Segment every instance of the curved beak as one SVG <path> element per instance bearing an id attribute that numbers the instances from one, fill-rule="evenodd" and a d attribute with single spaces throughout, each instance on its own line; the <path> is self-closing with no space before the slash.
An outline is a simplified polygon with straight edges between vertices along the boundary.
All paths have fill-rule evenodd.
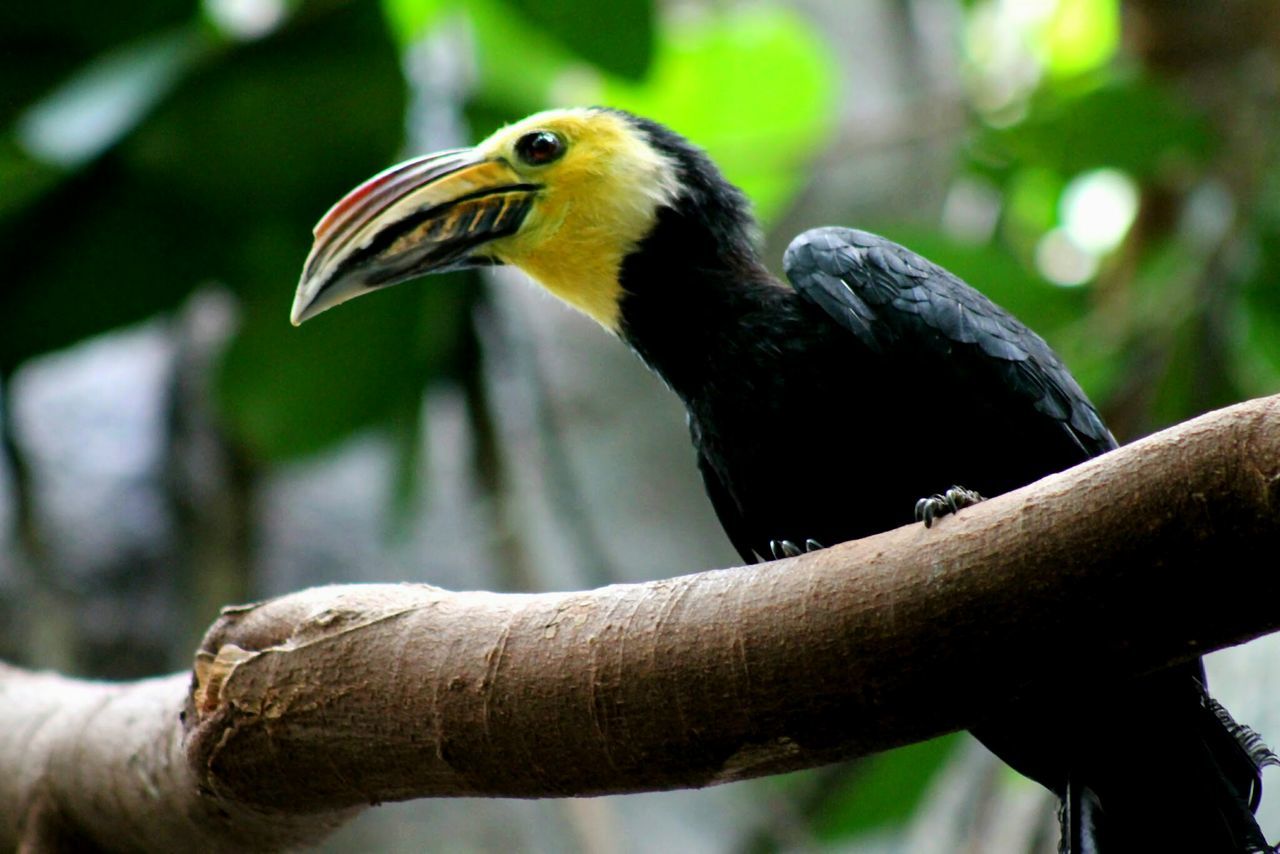
<path id="1" fill-rule="evenodd" d="M 314 243 L 305 264 L 291 312 L 291 321 L 295 326 L 326 310 L 356 296 L 427 274 L 500 262 L 482 252 L 483 244 L 518 231 L 540 186 L 528 183 L 503 160 L 492 158 L 473 149 L 458 149 L 431 154 L 398 164 L 371 178 L 343 197 L 324 215 L 314 229 Z"/>

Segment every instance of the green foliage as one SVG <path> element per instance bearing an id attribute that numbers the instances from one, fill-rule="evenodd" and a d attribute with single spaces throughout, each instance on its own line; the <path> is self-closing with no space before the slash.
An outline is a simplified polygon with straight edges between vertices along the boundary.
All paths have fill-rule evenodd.
<path id="1" fill-rule="evenodd" d="M 199 212 L 149 176 L 133 176 L 114 157 L 63 183 L 0 234 L 0 261 L 10 281 L 0 292 L 0 314 L 4 319 L 4 334 L 0 336 L 0 372 L 9 373 L 24 359 L 147 317 L 177 305 L 213 262 L 207 245 L 185 248 L 193 228 L 197 233 L 208 226 Z"/>
<path id="2" fill-rule="evenodd" d="M 582 98 L 628 109 L 663 122 L 705 147 L 729 178 L 745 190 L 763 221 L 776 217 L 804 184 L 811 160 L 829 136 L 834 99 L 833 62 L 829 48 L 802 19 L 779 8 L 749 7 L 673 26 L 663 34 L 651 76 L 639 83 L 607 78 L 596 99 L 588 90 Z"/>
<path id="3" fill-rule="evenodd" d="M 486 134 L 495 124 L 520 118 L 527 114 L 552 106 L 564 106 L 555 103 L 552 94 L 557 82 L 574 69 L 584 68 L 581 57 L 576 56 L 561 42 L 522 16 L 511 15 L 502 0 L 470 0 L 468 19 L 475 42 L 478 76 L 476 89 L 472 94 L 470 107 L 490 115 L 490 120 L 473 127 L 478 136 Z"/>
<path id="4" fill-rule="evenodd" d="M 0 30 L 4 47 L 0 54 L 0 126 L 8 126 L 26 108 L 58 84 L 80 71 L 85 65 L 116 48 L 189 23 L 198 13 L 198 0 L 135 0 L 129 3 L 128 14 L 122 14 L 118 4 L 88 2 L 84 0 L 52 0 L 32 3 L 18 2 L 0 4 Z"/>
<path id="5" fill-rule="evenodd" d="M 131 131 L 172 89 L 200 54 L 207 41 L 202 34 L 190 27 L 183 27 L 138 40 L 98 57 L 25 113 L 17 125 L 17 136 L 26 149 L 42 159 L 68 169 L 73 169 L 97 157 Z"/>
<path id="6" fill-rule="evenodd" d="M 0 230 L 11 225 L 11 221 L 37 200 L 52 190 L 63 176 L 63 170 L 53 165 L 39 161 L 33 158 L 11 138 L 0 137 L 0 186 L 5 189 L 0 195 Z"/>
<path id="7" fill-rule="evenodd" d="M 23 217 L 7 217 L 0 231 L 0 254 L 11 278 L 0 299 L 7 332 L 0 339 L 0 371 L 9 372 L 26 358 L 174 307 L 198 284 L 218 280 L 243 296 L 243 326 L 228 351 L 228 371 L 221 381 L 228 423 L 251 451 L 276 456 L 340 438 L 336 430 L 313 430 L 311 423 L 330 401 L 360 401 L 382 332 L 365 328 L 365 341 L 353 340 L 346 370 L 327 370 L 323 385 L 301 382 L 290 367 L 315 339 L 294 333 L 286 323 L 290 294 L 310 241 L 305 227 L 348 187 L 389 161 L 399 144 L 405 100 L 403 79 L 381 18 L 369 3 L 330 8 L 305 7 L 278 32 L 255 42 L 222 41 L 199 22 L 108 52 L 19 117 L 19 140 L 4 147 L 0 162 L 25 184 Z M 371 423 L 418 394 L 426 372 L 421 358 L 378 362 L 376 390 L 399 393 L 375 406 L 353 405 L 338 417 L 348 430 Z M 290 376 L 289 409 L 268 405 L 262 383 L 276 371 Z M 458 320 L 446 300 L 428 319 L 435 340 L 448 341 Z M 84 132 L 76 124 L 86 113 L 85 104 L 97 104 L 103 118 Z M 256 359 L 259 373 L 246 369 Z"/>
<path id="8" fill-rule="evenodd" d="M 1055 76 L 1067 78 L 1090 71 L 1102 66 L 1114 56 L 1120 40 L 1120 19 L 1119 0 L 1059 0 L 1053 14 L 1044 30 L 1039 35 L 1036 45 L 1049 71 Z"/>
<path id="9" fill-rule="evenodd" d="M 647 4 L 623 4 L 608 7 L 611 21 L 634 20 L 624 28 L 646 50 L 644 66 L 624 63 L 625 52 L 602 61 L 585 38 L 566 29 L 570 22 L 595 34 L 603 46 L 633 43 L 590 25 L 602 7 L 592 3 L 535 4 L 520 0 L 471 0 L 459 7 L 448 7 L 434 0 L 384 0 L 384 7 L 402 39 L 457 18 L 450 13 L 462 11 L 476 48 L 479 81 L 468 112 L 479 135 L 499 124 L 550 106 L 597 103 L 620 107 L 662 121 L 707 148 L 730 179 L 744 188 L 765 222 L 777 216 L 803 186 L 810 161 L 829 136 L 835 98 L 834 61 L 829 47 L 802 18 L 777 6 L 753 6 L 667 21 L 653 33 Z M 768 116 L 768 121 L 744 122 L 743 116 Z M 524 14 L 512 14 L 513 3 Z"/>
<path id="10" fill-rule="evenodd" d="M 1010 171 L 1006 179 L 1004 201 L 1006 213 L 1004 218 L 1005 234 L 1012 244 L 1027 253 L 1033 248 L 1035 242 L 1058 223 L 1059 200 L 1066 185 L 1065 175 L 1055 169 L 1040 165 L 1024 165 Z"/>
<path id="11" fill-rule="evenodd" d="M 532 22 L 556 37 L 579 56 L 604 71 L 633 79 L 640 79 L 648 68 L 654 41 L 654 9 L 650 0 L 612 0 L 608 3 L 531 0 L 506 0 L 510 5 L 526 15 Z"/>
<path id="12" fill-rule="evenodd" d="M 1172 168 L 1187 168 L 1204 161 L 1212 149 L 1212 140 L 1204 122 L 1162 86 L 1150 80 L 1119 80 L 1078 90 L 1076 85 L 1048 89 L 1034 101 L 1026 119 L 1006 128 L 987 128 L 977 139 L 974 155 L 979 161 L 989 163 L 1034 165 L 1055 170 L 1064 176 L 1102 167 L 1117 168 L 1139 177 L 1150 177 Z"/>
<path id="13" fill-rule="evenodd" d="M 932 779 L 955 752 L 960 736 L 950 735 L 875 755 L 865 760 L 845 784 L 826 795 L 812 821 L 813 833 L 823 842 L 838 842 L 903 825 L 911 817 Z"/>
<path id="14" fill-rule="evenodd" d="M 424 383 L 451 368 L 467 300 L 466 289 L 476 287 L 472 276 L 456 275 L 416 287 L 395 288 L 366 298 L 359 311 L 326 314 L 291 332 L 282 344 L 279 294 L 260 293 L 264 306 L 249 305 L 245 322 L 226 358 L 218 389 L 221 402 L 238 435 L 244 436 L 258 453 L 277 459 L 320 450 L 373 423 L 395 422 L 418 408 Z"/>
<path id="15" fill-rule="evenodd" d="M 455 5 L 444 0 L 382 0 L 381 4 L 384 15 L 394 36 L 399 43 L 402 49 L 410 47 L 440 21 Z"/>
<path id="16" fill-rule="evenodd" d="M 468 0 L 462 3 L 450 3 L 443 0 L 382 0 L 384 9 L 396 35 L 405 46 L 413 44 L 441 20 L 459 12 L 475 24 L 479 41 L 493 44 L 493 38 L 520 34 L 507 42 L 512 49 L 501 53 L 484 50 L 480 67 L 484 74 L 492 63 L 508 60 L 524 67 L 524 72 L 539 80 L 549 69 L 545 61 L 549 56 L 560 60 L 552 65 L 560 65 L 568 55 L 602 70 L 630 79 L 640 79 L 648 69 L 653 50 L 656 28 L 654 4 L 648 0 L 619 0 L 603 4 L 588 0 L 556 0 L 547 3 L 534 0 Z"/>
<path id="17" fill-rule="evenodd" d="M 175 192 L 197 202 L 205 213 L 247 238 L 265 223 L 287 227 L 304 256 L 310 241 L 305 229 L 338 195 L 394 154 L 401 136 L 405 88 L 378 15 L 364 3 L 338 11 L 300 19 L 274 37 L 241 45 L 201 68 L 121 148 L 120 155 L 136 172 L 155 176 Z M 287 278 L 296 278 L 298 262 L 293 254 Z"/>
<path id="18" fill-rule="evenodd" d="M 1137 225 L 1118 249 L 1096 256 L 1098 289 L 1082 288 L 1060 308 L 1058 319 L 1037 320 L 1034 305 L 1018 309 L 1012 294 L 997 298 L 1047 335 L 1105 411 L 1120 418 L 1115 427 L 1124 439 L 1243 397 L 1274 392 L 1280 384 L 1280 308 L 1275 283 L 1280 274 L 1280 245 L 1274 199 L 1280 171 L 1267 136 L 1276 114 L 1245 88 L 1223 86 L 1208 59 L 1184 57 L 1172 76 L 1167 62 L 1143 70 L 1132 60 L 1116 64 L 1118 13 L 1116 0 L 1057 0 L 1028 33 L 1027 52 L 1042 68 L 1038 84 L 994 104 L 972 138 L 967 167 L 998 187 L 1002 202 L 994 240 L 1029 270 L 1043 270 L 1040 252 L 1048 235 L 1063 236 L 1063 192 L 1077 177 L 1096 169 L 1113 170 L 1138 188 L 1140 205 Z M 1000 67 L 996 52 L 979 55 L 971 56 L 977 78 Z M 988 21 L 997 4 L 976 0 L 970 21 Z M 985 278 L 974 282 L 993 294 L 1003 286 Z M 1235 59 L 1226 47 L 1215 61 L 1224 67 Z M 979 30 L 984 48 L 992 46 L 991 30 Z M 1027 293 L 1042 293 L 1045 287 L 1027 284 Z"/>
<path id="19" fill-rule="evenodd" d="M 1271 393 L 1280 386 L 1280 285 L 1280 222 L 1268 216 L 1262 219 L 1254 236 L 1257 253 L 1257 264 L 1243 290 L 1242 317 L 1236 318 L 1241 327 L 1241 381 L 1248 395 Z"/>

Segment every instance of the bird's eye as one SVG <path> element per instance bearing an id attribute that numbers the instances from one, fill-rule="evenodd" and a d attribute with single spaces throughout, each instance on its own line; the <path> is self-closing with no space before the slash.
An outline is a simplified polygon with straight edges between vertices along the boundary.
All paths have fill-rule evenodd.
<path id="1" fill-rule="evenodd" d="M 515 145 L 515 151 L 521 160 L 530 165 L 544 165 L 557 159 L 563 154 L 565 147 L 563 140 L 557 135 L 549 131 L 542 130 L 526 134 L 519 138 Z"/>

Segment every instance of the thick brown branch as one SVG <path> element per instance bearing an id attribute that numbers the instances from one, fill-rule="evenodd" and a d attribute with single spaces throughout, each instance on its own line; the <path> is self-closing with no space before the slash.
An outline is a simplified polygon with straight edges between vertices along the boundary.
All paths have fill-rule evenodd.
<path id="1" fill-rule="evenodd" d="M 0 845 L 24 835 L 73 834 L 121 847 L 165 849 L 176 838 L 198 847 L 273 846 L 303 840 L 364 803 L 436 795 L 561 796 L 700 786 L 825 763 L 974 725 L 1011 698 L 1031 694 L 1077 670 L 1121 679 L 1280 628 L 1275 557 L 1280 540 L 1280 396 L 1208 415 L 943 521 L 930 530 L 914 525 L 796 559 L 579 593 L 504 595 L 391 585 L 320 588 L 226 612 L 205 639 L 183 725 L 178 720 L 189 679 L 178 677 L 126 686 L 94 685 L 16 671 L 0 671 Z"/>

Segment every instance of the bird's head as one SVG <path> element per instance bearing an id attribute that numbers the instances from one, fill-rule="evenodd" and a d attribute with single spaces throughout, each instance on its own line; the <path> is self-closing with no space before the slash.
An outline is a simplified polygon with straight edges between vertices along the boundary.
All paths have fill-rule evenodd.
<path id="1" fill-rule="evenodd" d="M 619 279 L 621 263 L 653 229 L 660 210 L 688 191 L 684 157 L 705 158 L 699 151 L 658 126 L 612 109 L 586 108 L 543 112 L 500 130 L 475 147 L 426 155 L 395 166 L 363 183 L 332 207 L 320 220 L 292 308 L 295 325 L 355 296 L 431 273 L 494 264 L 517 266 L 548 290 L 611 329 L 617 330 L 622 289 Z"/>

